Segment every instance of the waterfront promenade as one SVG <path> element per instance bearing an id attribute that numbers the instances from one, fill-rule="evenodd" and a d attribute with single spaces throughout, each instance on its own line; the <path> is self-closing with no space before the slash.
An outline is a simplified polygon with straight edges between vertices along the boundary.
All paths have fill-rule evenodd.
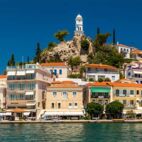
<path id="1" fill-rule="evenodd" d="M 30 121 L 29 120 L 25 121 L 24 120 L 18 121 L 5 121 L 7 120 L 0 121 L 0 124 L 24 124 L 28 123 L 32 124 L 41 123 L 142 123 L 142 119 L 128 119 L 130 120 L 120 119 L 107 120 L 103 119 L 105 120 L 46 120 L 48 121 L 44 120 L 40 120 Z"/>

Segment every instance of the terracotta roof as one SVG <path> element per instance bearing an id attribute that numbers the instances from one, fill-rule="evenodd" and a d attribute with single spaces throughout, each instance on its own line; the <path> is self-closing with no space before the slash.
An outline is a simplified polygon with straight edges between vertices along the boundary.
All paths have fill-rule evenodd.
<path id="1" fill-rule="evenodd" d="M 63 82 L 56 81 L 58 82 L 53 82 L 50 87 L 47 88 L 81 88 L 79 85 L 74 82 L 70 81 L 61 81 Z"/>
<path id="2" fill-rule="evenodd" d="M 94 82 L 92 83 L 88 83 L 87 86 L 110 86 L 110 82 Z"/>
<path id="3" fill-rule="evenodd" d="M 65 62 L 51 62 L 49 63 L 42 63 L 41 66 L 51 67 L 54 66 L 65 66 L 63 67 L 67 66 Z"/>
<path id="4" fill-rule="evenodd" d="M 122 44 L 117 44 L 117 46 L 119 46 L 123 47 L 130 48 L 129 46 Z"/>
<path id="5" fill-rule="evenodd" d="M 117 68 L 109 65 L 101 64 L 89 64 L 87 65 L 86 66 L 86 67 L 100 69 L 102 69 L 115 70 L 116 72 Z"/>
<path id="6" fill-rule="evenodd" d="M 142 54 L 142 51 L 137 49 L 134 49 L 130 52 L 133 54 Z"/>
<path id="7" fill-rule="evenodd" d="M 7 78 L 7 76 L 5 75 L 0 75 L 0 79 Z"/>
<path id="8" fill-rule="evenodd" d="M 130 83 L 126 83 L 112 82 L 95 82 L 93 83 L 88 83 L 87 86 L 106 86 L 119 87 L 129 87 L 142 88 L 142 84 Z"/>

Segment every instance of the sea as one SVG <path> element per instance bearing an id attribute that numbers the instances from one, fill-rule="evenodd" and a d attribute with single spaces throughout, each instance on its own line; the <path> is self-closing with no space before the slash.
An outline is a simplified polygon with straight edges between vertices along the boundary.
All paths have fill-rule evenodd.
<path id="1" fill-rule="evenodd" d="M 0 124 L 0 142 L 142 142 L 142 123 L 42 123 L 40 124 Z"/>

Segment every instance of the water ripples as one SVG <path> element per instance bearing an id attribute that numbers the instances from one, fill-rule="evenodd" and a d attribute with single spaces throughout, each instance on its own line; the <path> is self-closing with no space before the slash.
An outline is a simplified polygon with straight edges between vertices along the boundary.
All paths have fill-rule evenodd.
<path id="1" fill-rule="evenodd" d="M 1 124 L 0 127 L 0 142 L 127 142 L 137 142 L 142 141 L 142 137 L 141 135 L 142 129 L 142 125 L 138 123 L 133 124 L 123 123 L 103 123 L 99 124 L 91 123 L 86 124 L 78 123 L 66 123 L 62 124 L 56 123 L 53 124 L 47 123 L 43 124 Z"/>

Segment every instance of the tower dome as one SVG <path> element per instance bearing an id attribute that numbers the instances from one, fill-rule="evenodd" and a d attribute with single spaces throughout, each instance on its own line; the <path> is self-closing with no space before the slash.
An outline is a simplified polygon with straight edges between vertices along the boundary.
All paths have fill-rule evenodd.
<path id="1" fill-rule="evenodd" d="M 79 14 L 76 16 L 76 20 L 83 20 L 82 16 Z"/>
<path id="2" fill-rule="evenodd" d="M 83 26 L 83 18 L 79 13 L 76 17 L 75 22 L 76 20 L 76 23 L 75 28 L 76 26 L 75 30 L 75 34 L 76 36 L 80 36 L 84 35 Z"/>

